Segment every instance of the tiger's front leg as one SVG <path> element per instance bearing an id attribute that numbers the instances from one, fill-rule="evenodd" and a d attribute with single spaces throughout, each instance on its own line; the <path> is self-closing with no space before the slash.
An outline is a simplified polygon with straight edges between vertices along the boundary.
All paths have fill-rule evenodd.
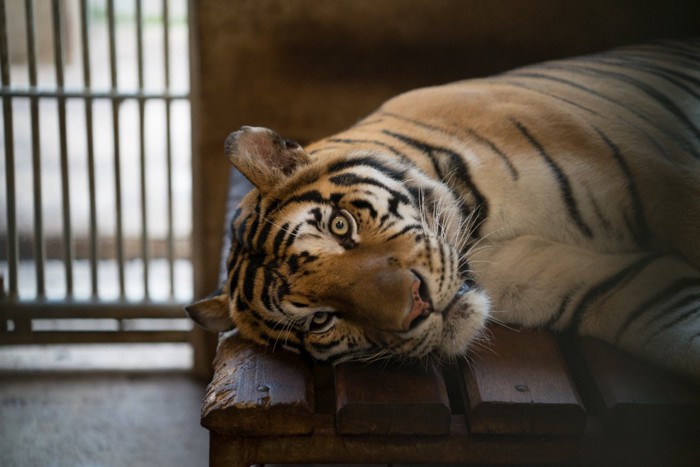
<path id="1" fill-rule="evenodd" d="M 647 253 L 603 254 L 530 236 L 524 236 L 484 247 L 470 261 L 478 282 L 491 295 L 494 320 L 531 327 L 546 327 L 559 331 L 571 329 L 582 335 L 600 338 L 631 353 L 700 382 L 700 271 L 681 256 Z"/>

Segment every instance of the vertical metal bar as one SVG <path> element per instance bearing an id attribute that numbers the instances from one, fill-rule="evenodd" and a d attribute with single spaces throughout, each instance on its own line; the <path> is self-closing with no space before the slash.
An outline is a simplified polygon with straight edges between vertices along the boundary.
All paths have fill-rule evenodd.
<path id="1" fill-rule="evenodd" d="M 87 149 L 88 177 L 89 200 L 90 246 L 91 293 L 93 298 L 97 298 L 98 294 L 97 233 L 96 206 L 96 193 L 94 151 L 93 126 L 93 100 L 90 96 L 91 84 L 91 77 L 89 43 L 90 39 L 89 28 L 89 17 L 87 4 L 87 0 L 81 0 L 81 34 L 82 50 L 83 72 L 83 82 L 86 93 L 84 100 L 85 110 Z"/>
<path id="2" fill-rule="evenodd" d="M 10 96 L 3 96 L 3 115 L 5 146 L 6 193 L 8 230 L 7 234 L 8 250 L 9 295 L 10 299 L 16 299 L 18 295 L 18 256 L 15 193 L 14 135 L 13 122 L 12 101 Z M 5 0 L 0 0 L 0 80 L 4 88 L 10 88 L 10 74 L 9 67 Z"/>
<path id="3" fill-rule="evenodd" d="M 149 300 L 149 246 L 147 206 L 146 179 L 145 127 L 144 123 L 145 113 L 145 100 L 143 96 L 144 85 L 143 68 L 143 30 L 142 3 L 140 0 L 136 0 L 137 62 L 138 86 L 139 97 L 138 99 L 139 123 L 140 176 L 141 208 L 142 239 L 141 237 L 142 249 L 143 275 L 144 299 Z"/>
<path id="4" fill-rule="evenodd" d="M 124 271 L 125 265 L 123 243 L 122 209 L 121 190 L 120 135 L 119 115 L 120 103 L 116 97 L 112 97 L 111 101 L 112 109 L 114 148 L 114 163 L 116 218 L 116 248 L 118 268 L 120 299 L 125 299 L 125 276 Z M 114 0 L 108 0 L 108 18 L 110 73 L 112 93 L 116 94 L 118 90 L 118 81 L 116 59 L 116 42 L 114 4 Z"/>
<path id="5" fill-rule="evenodd" d="M 68 157 L 66 120 L 66 98 L 60 94 L 57 98 L 58 111 L 61 177 L 63 220 L 63 250 L 66 285 L 66 297 L 70 299 L 73 295 L 73 263 L 71 220 L 71 212 Z M 64 35 L 59 0 L 53 0 L 54 51 L 55 60 L 56 85 L 59 92 L 64 91 Z"/>
<path id="6" fill-rule="evenodd" d="M 32 150 L 34 205 L 34 247 L 35 255 L 34 259 L 36 271 L 36 291 L 38 299 L 45 299 L 45 276 L 44 269 L 45 263 L 42 198 L 40 132 L 39 107 L 39 98 L 33 94 L 30 98 L 30 107 Z M 29 84 L 32 91 L 36 90 L 37 80 L 36 38 L 35 23 L 34 0 L 26 0 L 25 4 Z"/>
<path id="7" fill-rule="evenodd" d="M 173 215 L 173 185 L 172 181 L 173 177 L 172 158 L 171 135 L 171 115 L 170 82 L 170 48 L 169 41 L 170 37 L 169 20 L 169 0 L 163 0 L 162 11 L 163 20 L 164 68 L 164 91 L 166 95 L 165 103 L 166 121 L 166 165 L 167 187 L 167 253 L 169 277 L 169 298 L 174 298 L 175 283 L 174 272 L 174 238 Z"/>

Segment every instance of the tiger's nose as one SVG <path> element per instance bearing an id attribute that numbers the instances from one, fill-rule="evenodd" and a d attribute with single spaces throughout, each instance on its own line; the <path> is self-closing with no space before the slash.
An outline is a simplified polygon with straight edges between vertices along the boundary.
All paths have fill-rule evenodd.
<path id="1" fill-rule="evenodd" d="M 416 279 L 412 283 L 410 288 L 411 296 L 411 308 L 404 320 L 402 326 L 405 331 L 408 331 L 414 328 L 428 316 L 433 310 L 432 302 L 429 295 L 428 289 L 424 281 L 415 271 L 412 271 Z"/>

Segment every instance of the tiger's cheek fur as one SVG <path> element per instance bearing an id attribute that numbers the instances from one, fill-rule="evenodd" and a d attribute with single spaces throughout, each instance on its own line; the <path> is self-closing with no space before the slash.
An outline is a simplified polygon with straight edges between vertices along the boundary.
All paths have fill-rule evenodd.
<path id="1" fill-rule="evenodd" d="M 339 325 L 324 333 L 318 334 L 308 334 L 305 338 L 303 343 L 305 351 L 315 359 L 324 362 L 334 364 L 344 360 L 370 355 L 378 350 L 375 342 L 371 341 L 361 327 L 347 323 L 340 323 Z"/>

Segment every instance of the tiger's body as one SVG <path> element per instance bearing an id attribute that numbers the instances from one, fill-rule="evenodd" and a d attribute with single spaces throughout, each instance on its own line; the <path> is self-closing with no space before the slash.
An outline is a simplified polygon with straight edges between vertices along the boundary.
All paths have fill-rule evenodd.
<path id="1" fill-rule="evenodd" d="M 491 320 L 527 327 L 545 327 L 599 338 L 700 382 L 700 40 L 621 48 L 602 54 L 529 66 L 494 77 L 417 90 L 396 97 L 350 129 L 302 149 L 269 130 L 245 127 L 227 138 L 226 151 L 230 160 L 257 188 L 244 199 L 232 226 L 233 244 L 228 261 L 228 279 L 217 293 L 187 309 L 196 321 L 218 331 L 236 326 L 249 339 L 311 354 L 316 359 L 329 362 L 390 356 L 451 358 L 465 354 Z"/>

